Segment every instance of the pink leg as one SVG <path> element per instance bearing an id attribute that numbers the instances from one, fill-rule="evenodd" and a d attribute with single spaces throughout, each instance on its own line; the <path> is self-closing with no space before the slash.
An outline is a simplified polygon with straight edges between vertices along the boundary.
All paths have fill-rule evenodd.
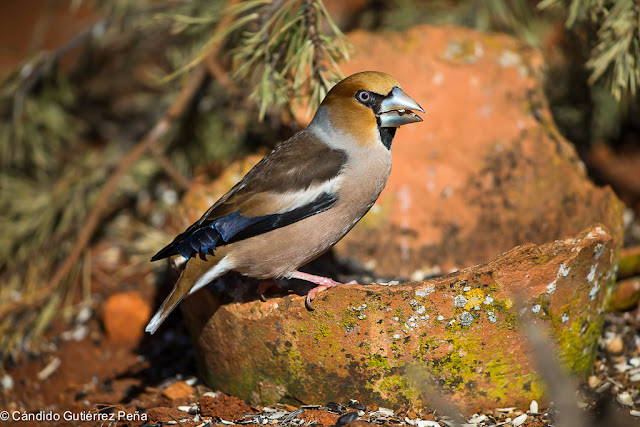
<path id="1" fill-rule="evenodd" d="M 311 305 L 311 301 L 316 298 L 317 295 L 328 288 L 338 286 L 343 284 L 329 278 L 310 274 L 298 271 L 294 271 L 288 278 L 292 278 L 304 280 L 318 285 L 317 287 L 313 288 L 308 292 L 305 304 L 309 310 L 313 310 L 313 307 Z M 346 283 L 348 285 L 357 284 L 356 280 Z"/>

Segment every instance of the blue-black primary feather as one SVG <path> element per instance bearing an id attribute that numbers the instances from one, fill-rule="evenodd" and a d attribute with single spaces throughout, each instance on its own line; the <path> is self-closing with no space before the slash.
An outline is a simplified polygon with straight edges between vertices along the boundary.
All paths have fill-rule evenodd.
<path id="1" fill-rule="evenodd" d="M 244 217 L 238 211 L 213 219 L 203 217 L 178 236 L 168 245 L 151 258 L 151 262 L 179 254 L 188 259 L 197 253 L 211 255 L 218 247 L 261 234 L 283 227 L 329 209 L 337 202 L 337 196 L 329 193 L 323 193 L 313 201 L 290 211 L 281 213 L 255 217 Z"/>

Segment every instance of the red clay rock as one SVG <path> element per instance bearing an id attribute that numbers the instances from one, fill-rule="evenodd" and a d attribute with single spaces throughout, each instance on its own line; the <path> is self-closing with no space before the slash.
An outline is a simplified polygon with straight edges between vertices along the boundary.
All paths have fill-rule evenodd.
<path id="1" fill-rule="evenodd" d="M 324 410 L 305 410 L 302 414 L 298 415 L 297 418 L 304 421 L 306 425 L 331 426 L 335 426 L 339 416 L 338 414 Z"/>
<path id="2" fill-rule="evenodd" d="M 135 344 L 141 339 L 144 333 L 144 327 L 150 318 L 151 312 L 151 308 L 148 301 L 143 298 L 140 293 L 133 291 L 114 294 L 107 301 L 104 309 L 103 322 L 107 335 L 111 341 L 126 344 Z"/>
<path id="3" fill-rule="evenodd" d="M 460 406 L 468 414 L 487 408 L 514 406 L 526 409 L 532 399 L 544 401 L 544 386 L 537 372 L 532 350 L 518 320 L 527 312 L 535 324 L 547 333 L 565 367 L 581 376 L 591 371 L 603 319 L 602 313 L 613 277 L 616 242 L 603 227 L 597 226 L 577 236 L 539 246 L 530 244 L 517 247 L 489 263 L 459 271 L 442 278 L 394 286 L 368 285 L 343 286 L 325 291 L 314 301 L 315 311 L 308 313 L 300 296 L 222 305 L 209 302 L 210 291 L 206 289 L 183 303 L 196 346 L 204 380 L 214 388 L 253 402 L 269 403 L 290 398 L 297 402 L 310 403 L 356 399 L 363 403 L 395 408 L 408 404 L 427 405 L 436 392 Z M 261 394 L 264 384 L 275 385 L 268 395 Z"/>
<path id="4" fill-rule="evenodd" d="M 147 411 L 148 419 L 148 423 L 160 422 L 165 423 L 178 421 L 182 423 L 182 425 L 186 425 L 190 426 L 196 424 L 188 422 L 194 417 L 184 412 L 174 408 L 164 407 L 155 407 L 157 408 L 152 408 Z"/>
<path id="5" fill-rule="evenodd" d="M 172 384 L 166 388 L 162 391 L 162 395 L 170 400 L 185 400 L 191 396 L 195 396 L 195 389 L 184 381 L 179 381 L 173 384 Z"/>
<path id="6" fill-rule="evenodd" d="M 636 277 L 620 281 L 619 281 L 614 288 L 608 302 L 608 307 L 610 310 L 625 311 L 635 308 L 640 300 L 640 277 Z"/>
<path id="7" fill-rule="evenodd" d="M 233 396 L 220 395 L 215 398 L 204 395 L 200 400 L 200 412 L 203 417 L 211 417 L 215 419 L 222 419 L 228 421 L 234 421 L 238 416 L 238 414 L 252 414 L 251 408 L 243 401 Z"/>
<path id="8" fill-rule="evenodd" d="M 556 131 L 542 91 L 542 55 L 506 36 L 481 34 L 467 29 L 421 27 L 402 34 L 357 32 L 349 36 L 357 48 L 354 61 L 342 67 L 346 74 L 372 68 L 393 74 L 426 111 L 424 124 L 400 129 L 394 142 L 394 169 L 385 191 L 370 213 L 335 248 L 337 255 L 356 259 L 379 274 L 414 278 L 435 268 L 442 271 L 484 262 L 508 250 L 493 261 L 438 279 L 392 286 L 343 286 L 326 291 L 314 302 L 316 311 L 306 312 L 302 297 L 292 296 L 261 302 L 244 299 L 242 280 L 227 276 L 215 285 L 228 288 L 236 302 L 224 305 L 207 288 L 181 305 L 196 346 L 203 378 L 211 387 L 256 403 L 290 402 L 321 403 L 352 398 L 368 404 L 397 408 L 406 404 L 429 405 L 431 397 L 441 394 L 468 413 L 494 407 L 517 406 L 526 410 L 531 400 L 544 401 L 544 385 L 537 371 L 532 351 L 518 321 L 525 312 L 547 333 L 566 368 L 583 377 L 591 370 L 607 298 L 621 247 L 623 206 L 610 189 L 598 189 L 587 178 L 573 147 Z M 214 185 L 198 185 L 184 198 L 195 212 L 184 225 L 191 223 L 258 159 L 233 166 Z"/>

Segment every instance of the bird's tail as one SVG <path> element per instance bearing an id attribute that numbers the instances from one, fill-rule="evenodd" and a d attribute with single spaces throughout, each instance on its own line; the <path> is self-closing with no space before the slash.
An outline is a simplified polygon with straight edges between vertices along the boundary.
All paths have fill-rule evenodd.
<path id="1" fill-rule="evenodd" d="M 209 258 L 203 259 L 196 257 L 191 258 L 187 263 L 179 278 L 168 297 L 164 301 L 161 306 L 146 326 L 145 331 L 153 334 L 182 300 L 187 296 L 203 287 L 234 267 L 222 251 L 218 251 L 216 259 Z"/>
<path id="2" fill-rule="evenodd" d="M 182 274 L 181 276 L 169 295 L 164 301 L 161 306 L 146 326 L 145 331 L 154 334 L 159 327 L 169 315 L 188 293 L 180 292 L 178 286 L 182 278 Z"/>

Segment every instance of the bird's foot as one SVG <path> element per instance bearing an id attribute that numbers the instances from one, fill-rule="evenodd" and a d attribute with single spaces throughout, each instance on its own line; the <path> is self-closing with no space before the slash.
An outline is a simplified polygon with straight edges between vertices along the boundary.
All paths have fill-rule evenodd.
<path id="1" fill-rule="evenodd" d="M 258 285 L 258 290 L 259 296 L 261 301 L 266 302 L 267 300 L 268 299 L 264 295 L 266 291 L 274 287 L 281 288 L 279 284 L 276 279 L 272 278 L 271 278 L 260 281 Z"/>
<path id="2" fill-rule="evenodd" d="M 289 278 L 294 278 L 308 281 L 317 285 L 308 292 L 305 302 L 306 308 L 311 311 L 314 309 L 311 304 L 318 294 L 329 288 L 338 286 L 343 284 L 326 277 L 318 276 L 298 271 L 294 271 Z M 357 284 L 358 283 L 354 280 L 344 284 L 349 285 Z"/>

